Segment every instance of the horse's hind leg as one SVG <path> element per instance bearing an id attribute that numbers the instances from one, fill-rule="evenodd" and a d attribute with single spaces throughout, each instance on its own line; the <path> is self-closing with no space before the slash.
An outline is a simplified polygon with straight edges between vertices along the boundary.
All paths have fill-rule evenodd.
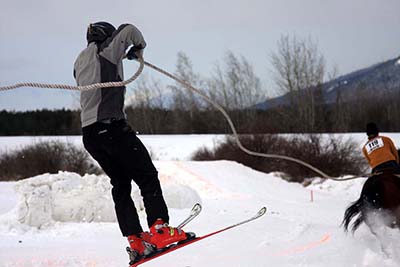
<path id="1" fill-rule="evenodd" d="M 398 209 L 395 209 L 392 223 L 391 222 L 391 227 L 400 230 L 400 207 L 396 208 Z"/>
<path id="2" fill-rule="evenodd" d="M 370 231 L 376 238 L 378 242 L 381 252 L 388 258 L 392 258 L 392 254 L 389 246 L 386 245 L 386 233 L 385 228 L 386 228 L 382 221 L 380 219 L 382 215 L 382 213 L 380 212 L 374 211 L 370 211 L 366 213 L 365 219 L 365 223 L 368 227 Z"/>

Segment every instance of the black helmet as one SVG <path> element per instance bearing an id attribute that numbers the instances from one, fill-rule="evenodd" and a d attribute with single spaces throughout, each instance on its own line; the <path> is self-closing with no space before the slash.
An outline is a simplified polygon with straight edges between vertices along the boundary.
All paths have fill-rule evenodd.
<path id="1" fill-rule="evenodd" d="M 378 135 L 379 134 L 379 130 L 376 124 L 372 122 L 371 122 L 366 125 L 366 132 L 368 137 L 371 138 L 372 138 Z"/>
<path id="2" fill-rule="evenodd" d="M 87 39 L 88 43 L 94 42 L 98 42 L 100 43 L 104 42 L 107 38 L 111 36 L 116 29 L 113 25 L 107 22 L 98 22 L 90 24 L 89 25 L 87 31 Z"/>

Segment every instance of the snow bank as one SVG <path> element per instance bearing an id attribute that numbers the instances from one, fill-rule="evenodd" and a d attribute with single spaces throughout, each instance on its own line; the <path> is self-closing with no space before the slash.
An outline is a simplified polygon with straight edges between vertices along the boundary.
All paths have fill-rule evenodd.
<path id="1" fill-rule="evenodd" d="M 89 175 L 81 176 L 75 173 L 65 172 L 60 172 L 57 174 L 45 174 L 17 182 L 15 188 L 18 195 L 17 206 L 13 212 L 18 222 L 22 224 L 40 228 L 53 224 L 55 222 L 115 222 L 116 220 L 114 209 L 114 205 L 111 194 L 111 187 L 108 176 L 102 175 Z M 201 202 L 198 193 L 188 186 L 175 183 L 163 185 L 164 195 L 169 208 L 175 208 L 180 209 L 187 208 L 197 202 Z M 138 211 L 144 211 L 144 206 L 139 188 L 133 184 L 132 196 Z"/>
<path id="2" fill-rule="evenodd" d="M 111 222 L 115 221 L 115 216 L 113 210 L 113 204 L 110 192 L 111 186 L 106 176 L 85 175 L 83 177 L 75 173 L 63 172 L 56 174 L 45 174 L 21 181 L 16 184 L 15 189 L 19 197 L 16 209 L 17 219 L 20 223 L 36 227 L 40 227 L 55 221 L 66 222 L 70 221 L 77 222 Z"/>

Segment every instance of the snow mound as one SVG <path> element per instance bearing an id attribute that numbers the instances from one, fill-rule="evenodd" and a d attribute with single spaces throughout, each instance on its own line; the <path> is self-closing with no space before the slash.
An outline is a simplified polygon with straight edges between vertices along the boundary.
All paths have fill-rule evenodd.
<path id="1" fill-rule="evenodd" d="M 22 224 L 40 228 L 58 222 L 116 222 L 113 200 L 111 194 L 111 185 L 107 176 L 103 175 L 98 176 L 94 175 L 90 175 L 80 176 L 79 174 L 67 172 L 60 172 L 57 174 L 45 174 L 17 182 L 15 186 L 15 190 L 19 196 L 15 210 L 13 212 L 18 222 Z M 186 185 L 174 184 L 167 184 L 162 187 L 168 207 L 180 209 L 187 208 L 201 200 L 196 191 Z M 143 201 L 138 187 L 133 183 L 132 197 L 138 211 L 144 211 L 144 206 Z"/>
<path id="2" fill-rule="evenodd" d="M 113 204 L 110 191 L 111 187 L 109 180 L 106 176 L 85 175 L 83 177 L 76 173 L 60 172 L 57 174 L 45 174 L 21 181 L 16 184 L 15 189 L 19 196 L 19 198 L 16 209 L 17 219 L 20 223 L 38 227 L 57 221 L 62 222 L 111 222 L 115 221 L 115 215 L 113 209 Z"/>
<path id="3" fill-rule="evenodd" d="M 188 186 L 180 184 L 165 184 L 167 185 L 162 185 L 163 193 L 166 203 L 169 208 L 182 209 L 190 208 L 196 203 L 201 203 L 201 199 L 199 195 L 195 190 Z"/>

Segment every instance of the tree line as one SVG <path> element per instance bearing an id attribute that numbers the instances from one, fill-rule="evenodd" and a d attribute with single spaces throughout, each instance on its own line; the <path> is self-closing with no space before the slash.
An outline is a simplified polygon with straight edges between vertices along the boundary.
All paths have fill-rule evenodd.
<path id="1" fill-rule="evenodd" d="M 189 56 L 182 52 L 178 53 L 174 75 L 197 88 L 210 99 L 223 107 L 230 115 L 239 133 L 279 133 L 354 132 L 364 131 L 365 124 L 372 120 L 379 124 L 382 131 L 400 131 L 400 109 L 398 104 L 400 99 L 400 88 L 391 91 L 375 88 L 376 93 L 371 97 L 371 90 L 366 90 L 361 83 L 352 98 L 347 97 L 345 92 L 339 92 L 334 103 L 324 104 L 322 89 L 323 83 L 335 77 L 336 71 L 327 71 L 327 64 L 316 43 L 309 38 L 304 39 L 287 35 L 281 37 L 277 44 L 277 50 L 270 57 L 273 69 L 275 87 L 282 94 L 287 94 L 289 99 L 287 104 L 266 110 L 256 109 L 256 105 L 268 99 L 271 89 L 264 86 L 256 74 L 252 65 L 244 56 L 239 56 L 230 51 L 227 52 L 222 62 L 216 64 L 210 75 L 204 77 L 195 71 Z M 128 89 L 126 111 L 128 120 L 136 131 L 145 134 L 230 133 L 231 131 L 224 117 L 208 101 L 177 83 L 167 85 L 144 74 Z M 62 109 L 21 112 L 0 111 L 0 135 L 75 135 L 81 133 L 78 109 L 74 111 Z"/>
<path id="2" fill-rule="evenodd" d="M 379 124 L 381 131 L 399 132 L 400 128 L 398 104 L 400 100 L 400 93 L 394 93 L 390 96 L 383 97 L 379 101 L 368 99 L 346 103 L 317 106 L 313 131 L 304 131 L 304 122 L 297 116 L 290 118 L 291 111 L 289 107 L 274 108 L 270 110 L 234 109 L 228 111 L 239 133 L 307 133 L 361 132 L 365 131 L 365 122 L 374 121 Z M 217 133 L 226 134 L 232 133 L 230 127 L 220 112 L 214 109 L 196 110 L 186 110 L 149 107 L 128 107 L 126 111 L 128 120 L 134 130 L 142 134 L 213 134 Z M 81 128 L 78 110 L 36 110 L 38 111 L 18 112 L 0 111 L 0 136 L 26 135 L 81 135 Z"/>
<path id="3" fill-rule="evenodd" d="M 79 117 L 79 111 L 68 110 L 64 109 L 56 110 L 45 110 L 41 110 L 20 112 L 0 110 L 0 135 L 4 136 L 23 135 L 77 135 L 81 133 Z"/>

